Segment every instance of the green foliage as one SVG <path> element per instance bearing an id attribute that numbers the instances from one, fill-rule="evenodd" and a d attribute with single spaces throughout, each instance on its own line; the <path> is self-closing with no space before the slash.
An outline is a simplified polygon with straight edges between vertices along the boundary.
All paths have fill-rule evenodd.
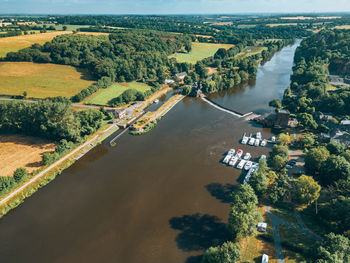
<path id="1" fill-rule="evenodd" d="M 333 233 L 329 233 L 331 234 L 326 235 L 321 245 L 318 249 L 315 256 L 316 258 L 316 263 L 333 263 L 350 262 L 350 240 L 346 237 L 341 235 L 337 235 Z"/>
<path id="2" fill-rule="evenodd" d="M 330 153 L 331 154 L 336 155 L 340 155 L 345 152 L 346 147 L 345 144 L 335 142 L 331 142 L 329 143 L 328 143 L 326 147 Z"/>
<path id="3" fill-rule="evenodd" d="M 205 252 L 202 259 L 202 263 L 234 263 L 239 262 L 241 258 L 240 247 L 238 243 L 233 243 L 229 241 L 227 241 L 220 246 L 208 248 Z"/>
<path id="4" fill-rule="evenodd" d="M 315 140 L 313 136 L 309 135 L 306 135 L 302 137 L 301 142 L 303 147 L 306 148 L 311 147 L 315 144 Z"/>
<path id="5" fill-rule="evenodd" d="M 24 180 L 28 172 L 27 169 L 23 168 L 17 168 L 14 173 L 13 177 L 16 183 L 18 183 Z"/>
<path id="6" fill-rule="evenodd" d="M 336 156 L 332 155 L 326 161 L 322 162 L 318 179 L 322 185 L 328 185 L 333 183 L 340 179 L 349 180 L 350 180 L 350 164 L 344 157 L 340 156 Z"/>
<path id="7" fill-rule="evenodd" d="M 95 110 L 82 111 L 73 113 L 71 110 L 71 102 L 65 98 L 58 97 L 54 98 L 40 100 L 36 103 L 29 103 L 13 101 L 0 104 L 0 132 L 17 133 L 21 133 L 43 137 L 56 141 L 63 139 L 69 141 L 78 142 L 85 136 L 96 130 L 101 124 L 103 117 L 101 113 Z"/>
<path id="8" fill-rule="evenodd" d="M 313 148 L 308 151 L 305 156 L 305 167 L 310 174 L 314 175 L 319 173 L 322 163 L 327 160 L 330 154 L 328 150 L 325 147 L 321 146 L 319 147 Z"/>
<path id="9" fill-rule="evenodd" d="M 230 232 L 234 238 L 243 238 L 247 236 L 252 235 L 256 230 L 256 225 L 257 221 L 261 218 L 261 214 L 258 209 L 257 206 L 258 201 L 253 189 L 250 185 L 241 185 L 237 191 L 232 194 L 232 200 L 231 207 L 229 215 L 228 226 Z"/>
<path id="10" fill-rule="evenodd" d="M 291 189 L 291 180 L 286 173 L 281 173 L 269 187 L 268 190 L 268 195 L 271 202 L 274 203 L 282 202 L 286 196 L 287 194 Z"/>
<path id="11" fill-rule="evenodd" d="M 279 135 L 277 139 L 277 142 L 278 144 L 287 146 L 291 143 L 292 139 L 291 136 L 283 133 L 279 134 Z"/>
<path id="12" fill-rule="evenodd" d="M 273 100 L 269 102 L 269 106 L 278 109 L 282 108 L 282 104 L 280 99 L 273 99 Z"/>
<path id="13" fill-rule="evenodd" d="M 298 203 L 302 205 L 308 206 L 314 202 L 319 198 L 321 187 L 311 176 L 302 175 L 297 179 L 295 179 L 295 196 Z"/>

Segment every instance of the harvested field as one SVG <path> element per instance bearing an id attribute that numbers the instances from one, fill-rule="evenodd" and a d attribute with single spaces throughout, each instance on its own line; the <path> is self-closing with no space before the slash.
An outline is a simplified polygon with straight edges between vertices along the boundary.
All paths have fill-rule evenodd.
<path id="1" fill-rule="evenodd" d="M 219 48 L 224 48 L 228 49 L 232 47 L 233 47 L 233 45 L 227 44 L 219 44 L 203 43 L 193 42 L 192 45 L 192 50 L 188 53 L 179 53 L 173 54 L 169 57 L 175 57 L 177 61 L 181 63 L 184 62 L 195 64 L 196 62 L 208 57 L 213 56 Z"/>
<path id="2" fill-rule="evenodd" d="M 42 157 L 43 153 L 47 152 L 51 152 L 55 150 L 55 146 L 54 144 L 42 139 L 28 136 L 20 135 L 0 135 L 0 176 L 12 176 L 14 172 L 17 168 L 26 168 L 30 172 L 31 172 L 37 169 L 41 166 Z"/>
<path id="3" fill-rule="evenodd" d="M 238 54 L 237 55 L 238 58 L 243 58 L 254 55 L 259 54 L 265 49 L 265 50 L 268 48 L 264 47 L 254 46 L 250 46 L 245 48 Z"/>
<path id="4" fill-rule="evenodd" d="M 130 89 L 136 89 L 143 92 L 151 89 L 151 87 L 146 84 L 133 81 L 134 82 L 122 83 L 115 83 L 109 87 L 100 91 L 94 96 L 86 102 L 86 104 L 103 105 L 108 105 L 108 102 L 114 98 L 115 98 L 121 95 L 125 90 Z"/>
<path id="5" fill-rule="evenodd" d="M 16 36 L 12 37 L 0 38 L 0 57 L 4 57 L 9 52 L 15 52 L 19 50 L 30 46 L 36 43 L 39 44 L 43 44 L 51 40 L 55 37 L 59 35 L 73 33 L 70 31 L 57 31 L 59 32 L 54 31 L 56 32 L 43 33 L 28 35 Z"/>
<path id="6" fill-rule="evenodd" d="M 28 62 L 4 62 L 0 64 L 0 94 L 5 95 L 22 95 L 25 90 L 27 93 L 27 97 L 40 98 L 59 96 L 64 96 L 69 97 L 76 94 L 93 83 L 86 71 L 81 71 L 71 66 L 51 64 L 40 64 Z"/>
<path id="7" fill-rule="evenodd" d="M 340 26 L 337 26 L 334 28 L 339 29 L 350 29 L 350 25 L 344 25 Z"/>
<path id="8" fill-rule="evenodd" d="M 96 36 L 103 35 L 109 35 L 109 33 L 97 32 L 80 32 L 77 34 L 88 35 L 92 35 Z"/>

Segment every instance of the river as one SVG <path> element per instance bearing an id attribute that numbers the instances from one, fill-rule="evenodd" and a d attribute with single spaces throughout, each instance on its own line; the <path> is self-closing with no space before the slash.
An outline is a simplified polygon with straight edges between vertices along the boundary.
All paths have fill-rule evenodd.
<path id="1" fill-rule="evenodd" d="M 261 130 L 264 138 L 271 138 L 271 132 L 217 110 L 199 99 L 186 98 L 169 112 L 150 133 L 142 136 L 123 135 L 114 147 L 109 146 L 108 141 L 96 147 L 55 179 L 3 218 L 0 225 L 0 262 L 9 263 L 62 263 L 102 263 L 106 262 L 127 263 L 189 263 L 200 262 L 200 254 L 211 245 L 219 244 L 228 237 L 225 226 L 229 209 L 228 194 L 237 186 L 241 171 L 220 163 L 224 153 L 230 148 L 240 148 L 251 153 L 254 159 L 268 152 L 270 148 L 243 146 L 238 143 L 244 131 L 251 134 Z M 253 111 L 261 113 L 271 111 L 267 104 L 271 99 L 282 96 L 284 89 L 288 88 L 294 53 L 299 42 L 276 53 L 272 59 L 259 68 L 256 80 L 244 87 L 236 87 L 222 93 L 210 95 L 211 99 L 227 107 L 243 113 Z"/>

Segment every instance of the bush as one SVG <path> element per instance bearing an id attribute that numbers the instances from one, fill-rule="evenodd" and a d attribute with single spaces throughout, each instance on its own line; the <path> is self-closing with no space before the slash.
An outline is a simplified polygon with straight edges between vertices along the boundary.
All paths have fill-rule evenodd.
<path id="1" fill-rule="evenodd" d="M 19 168 L 14 172 L 14 176 L 13 177 L 16 182 L 17 183 L 21 182 L 24 178 L 25 180 L 25 178 L 27 174 L 27 169 L 23 168 Z"/>

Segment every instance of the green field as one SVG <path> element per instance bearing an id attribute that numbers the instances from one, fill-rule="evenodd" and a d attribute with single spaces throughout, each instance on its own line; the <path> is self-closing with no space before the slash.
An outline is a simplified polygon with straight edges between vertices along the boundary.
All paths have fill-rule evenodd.
<path id="1" fill-rule="evenodd" d="M 108 102 L 112 99 L 117 97 L 121 95 L 125 90 L 133 88 L 143 92 L 151 89 L 151 87 L 146 84 L 133 81 L 134 82 L 124 83 L 114 83 L 114 84 L 98 93 L 86 102 L 86 104 L 103 105 L 108 105 Z"/>
<path id="2" fill-rule="evenodd" d="M 243 58 L 254 55 L 259 54 L 265 49 L 266 50 L 268 49 L 265 47 L 253 46 L 249 46 L 245 48 L 244 47 L 243 51 L 238 54 L 237 55 L 238 58 Z"/>
<path id="3" fill-rule="evenodd" d="M 85 72 L 79 71 L 75 68 L 71 66 L 48 64 L 39 64 L 28 62 L 2 62 L 0 65 L 0 95 L 22 95 L 24 91 L 27 92 L 27 97 L 38 98 L 61 96 L 71 97 L 90 85 L 95 82 L 91 80 L 86 80 L 90 78 Z"/>
<path id="4" fill-rule="evenodd" d="M 213 56 L 219 48 L 224 48 L 228 49 L 234 45 L 226 44 L 219 44 L 203 43 L 193 42 L 192 45 L 192 50 L 188 53 L 179 53 L 173 54 L 169 57 L 175 57 L 177 61 L 181 63 L 184 62 L 195 64 L 196 62 L 208 57 Z"/>

